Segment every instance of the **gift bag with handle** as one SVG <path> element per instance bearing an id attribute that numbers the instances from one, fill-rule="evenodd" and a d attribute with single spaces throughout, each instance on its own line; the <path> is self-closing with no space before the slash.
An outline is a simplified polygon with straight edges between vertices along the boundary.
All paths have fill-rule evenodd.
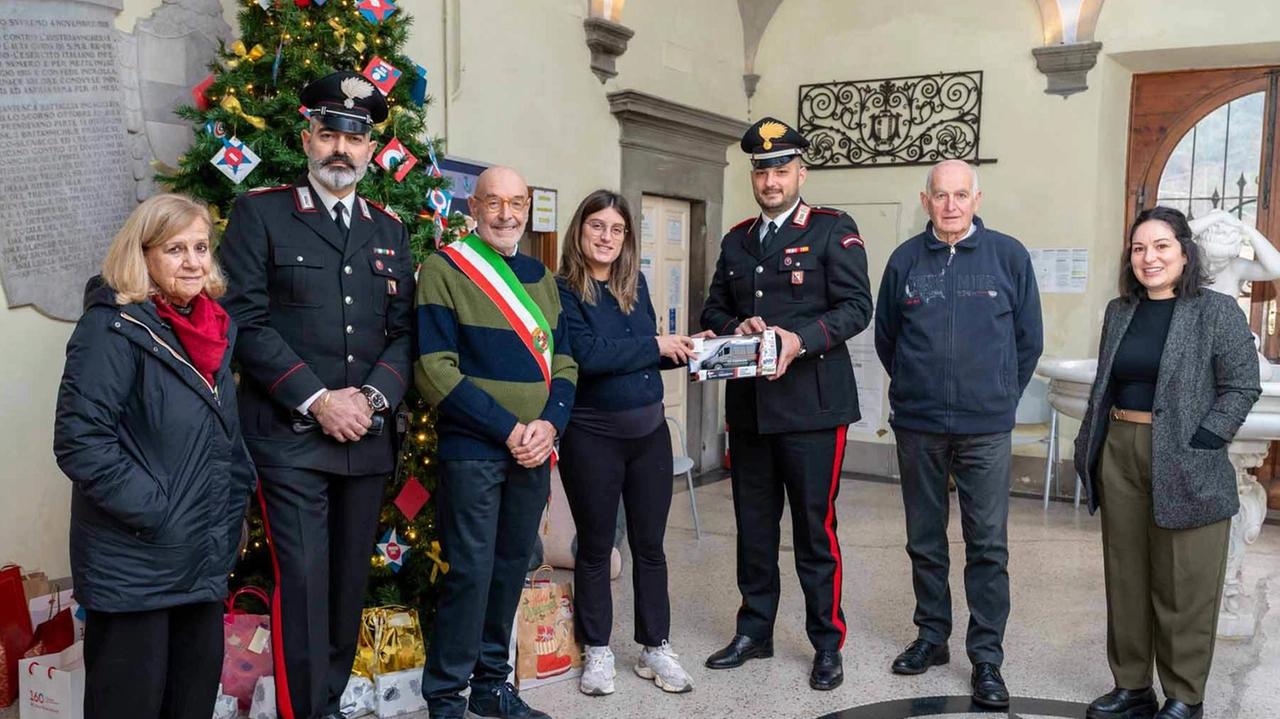
<path id="1" fill-rule="evenodd" d="M 77 642 L 60 653 L 24 659 L 19 664 L 19 682 L 21 699 L 19 703 L 19 719 L 84 719 L 85 672 L 83 657 L 83 642 Z"/>
<path id="2" fill-rule="evenodd" d="M 224 693 L 235 697 L 240 708 L 247 711 L 251 705 L 258 679 L 274 675 L 270 643 L 271 619 L 268 615 L 250 614 L 236 608 L 237 600 L 246 595 L 256 597 L 269 607 L 270 602 L 265 592 L 260 588 L 249 586 L 237 590 L 226 600 L 227 612 L 224 616 L 224 658 L 221 677 Z"/>
<path id="3" fill-rule="evenodd" d="M 33 632 L 28 611 L 21 568 L 16 565 L 7 565 L 0 569 L 0 707 L 6 707 L 13 703 L 18 691 L 18 664 L 32 641 Z"/>
<path id="4" fill-rule="evenodd" d="M 571 583 L 551 581 L 552 566 L 543 565 L 534 572 L 522 592 L 516 615 L 517 643 L 516 677 L 521 690 L 578 676 L 582 673 L 581 649 L 575 637 L 573 607 L 573 591 Z"/>

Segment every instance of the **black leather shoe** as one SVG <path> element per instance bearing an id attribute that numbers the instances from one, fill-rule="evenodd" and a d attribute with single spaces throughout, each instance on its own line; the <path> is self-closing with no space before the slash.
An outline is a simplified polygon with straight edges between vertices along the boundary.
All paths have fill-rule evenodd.
<path id="1" fill-rule="evenodd" d="M 1094 700 L 1086 710 L 1086 719 L 1151 719 L 1159 707 L 1154 689 L 1150 688 L 1135 690 L 1116 688 L 1110 692 Z"/>
<path id="2" fill-rule="evenodd" d="M 992 663 L 978 663 L 973 668 L 971 680 L 973 689 L 972 694 L 972 699 L 974 703 L 982 707 L 999 709 L 1009 707 L 1009 695 L 998 666 Z"/>
<path id="3" fill-rule="evenodd" d="M 1189 705 L 1174 699 L 1167 699 L 1160 711 L 1155 715 L 1155 719 L 1203 719 L 1203 704 Z"/>
<path id="4" fill-rule="evenodd" d="M 705 662 L 706 667 L 712 669 L 727 669 L 739 667 L 750 659 L 758 659 L 769 658 L 773 656 L 773 646 L 772 639 L 757 639 L 739 634 L 723 649 L 711 655 Z"/>
<path id="5" fill-rule="evenodd" d="M 487 690 L 478 690 L 474 686 L 468 702 L 468 715 L 483 719 L 550 719 L 549 715 L 531 707 L 521 699 L 517 690 L 508 682 Z"/>
<path id="6" fill-rule="evenodd" d="M 838 650 L 816 650 L 809 679 L 810 687 L 815 690 L 824 691 L 832 690 L 841 685 L 843 678 L 842 659 Z"/>
<path id="7" fill-rule="evenodd" d="M 894 659 L 891 669 L 894 673 L 906 675 L 919 675 L 927 671 L 929 667 L 944 665 L 949 662 L 949 649 L 945 644 L 937 645 L 922 639 L 918 639 L 907 646 L 905 650 Z"/>

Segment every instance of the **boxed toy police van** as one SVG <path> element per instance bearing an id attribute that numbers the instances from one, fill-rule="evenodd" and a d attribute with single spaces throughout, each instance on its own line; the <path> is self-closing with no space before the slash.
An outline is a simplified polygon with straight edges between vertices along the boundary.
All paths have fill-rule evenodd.
<path id="1" fill-rule="evenodd" d="M 704 338 L 693 338 L 695 357 L 689 361 L 691 380 L 695 381 L 759 377 L 777 374 L 777 344 L 776 333 L 768 328 L 761 334 Z"/>

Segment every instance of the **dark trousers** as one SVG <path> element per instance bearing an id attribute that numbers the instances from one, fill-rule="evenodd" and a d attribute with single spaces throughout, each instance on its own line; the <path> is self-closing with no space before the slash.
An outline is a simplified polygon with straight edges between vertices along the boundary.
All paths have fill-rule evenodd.
<path id="1" fill-rule="evenodd" d="M 1212 661 L 1229 542 L 1231 519 L 1185 530 L 1162 529 L 1155 524 L 1152 507 L 1151 464 L 1152 451 L 1151 426 L 1113 420 L 1109 426 L 1096 480 L 1102 506 L 1102 536 L 1107 606 L 1107 652 L 1116 687 L 1141 690 L 1152 685 L 1153 663 L 1166 697 L 1194 705 L 1202 703 Z"/>
<path id="2" fill-rule="evenodd" d="M 1011 462 L 1011 436 L 1009 432 L 975 435 L 925 433 L 895 428 L 908 539 L 907 551 L 911 559 L 916 606 L 913 618 L 919 638 L 938 645 L 947 642 L 952 630 L 952 606 L 949 579 L 950 560 L 947 533 L 950 507 L 947 478 L 954 476 L 958 492 L 966 559 L 964 574 L 965 590 L 970 616 L 965 646 L 970 662 L 1002 664 L 1004 633 L 1010 609 L 1007 532 Z"/>
<path id="3" fill-rule="evenodd" d="M 811 644 L 818 650 L 840 650 L 847 630 L 841 608 L 841 561 L 834 504 L 839 490 L 839 477 L 847 428 L 843 426 L 825 430 L 764 435 L 734 428 L 730 435 L 731 477 L 737 533 L 737 577 L 742 603 L 737 615 L 737 633 L 760 639 L 771 637 L 781 591 L 778 564 L 781 519 L 785 496 L 790 502 L 795 562 L 806 603 L 806 631 Z"/>
<path id="4" fill-rule="evenodd" d="M 90 719 L 209 719 L 214 708 L 223 662 L 223 603 L 216 601 L 182 605 L 158 610 L 123 613 L 88 611 L 85 624 L 84 657 L 86 671 L 84 717 Z"/>
<path id="5" fill-rule="evenodd" d="M 577 531 L 574 583 L 577 637 L 584 645 L 607 646 L 610 640 L 613 612 L 610 578 L 610 566 L 619 500 L 624 503 L 628 539 L 633 559 L 632 568 L 635 596 L 635 642 L 647 646 L 657 646 L 669 639 L 670 615 L 667 567 L 663 544 L 667 519 L 672 500 L 672 449 L 669 430 L 665 422 L 656 430 L 641 438 L 617 439 L 588 432 L 569 424 L 560 446 L 560 472 Z"/>
<path id="6" fill-rule="evenodd" d="M 355 654 L 362 606 L 387 475 L 347 476 L 296 468 L 259 467 L 260 489 L 266 531 L 277 581 L 272 600 L 272 635 L 277 702 L 281 719 L 313 719 L 339 711 L 340 698 L 348 681 Z"/>
<path id="7" fill-rule="evenodd" d="M 548 499 L 550 468 L 547 462 L 533 470 L 520 467 L 514 460 L 442 460 L 440 469 L 436 513 L 443 558 L 451 567 L 443 576 L 434 633 L 429 647 L 422 685 L 432 716 L 462 716 L 467 704 L 460 694 L 470 682 L 473 692 L 486 690 L 505 682 L 512 669 L 508 661 L 511 630 L 540 521 Z"/>

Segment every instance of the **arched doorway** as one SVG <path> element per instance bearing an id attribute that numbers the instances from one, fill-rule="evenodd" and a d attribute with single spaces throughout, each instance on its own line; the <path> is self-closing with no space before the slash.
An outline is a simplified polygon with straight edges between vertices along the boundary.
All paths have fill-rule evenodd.
<path id="1" fill-rule="evenodd" d="M 1280 102 L 1280 66 L 1138 75 L 1133 80 L 1127 185 L 1128 192 L 1127 227 L 1139 211 L 1157 205 L 1172 206 L 1198 218 L 1213 209 L 1225 210 L 1254 226 L 1276 246 L 1280 246 L 1280 138 L 1277 107 Z M 1245 283 L 1240 299 L 1255 333 L 1261 338 L 1263 355 L 1280 365 L 1279 282 L 1264 283 Z M 1268 486 L 1272 508 L 1280 509 L 1280 470 L 1280 449 L 1274 445 L 1266 464 L 1256 474 Z"/>

